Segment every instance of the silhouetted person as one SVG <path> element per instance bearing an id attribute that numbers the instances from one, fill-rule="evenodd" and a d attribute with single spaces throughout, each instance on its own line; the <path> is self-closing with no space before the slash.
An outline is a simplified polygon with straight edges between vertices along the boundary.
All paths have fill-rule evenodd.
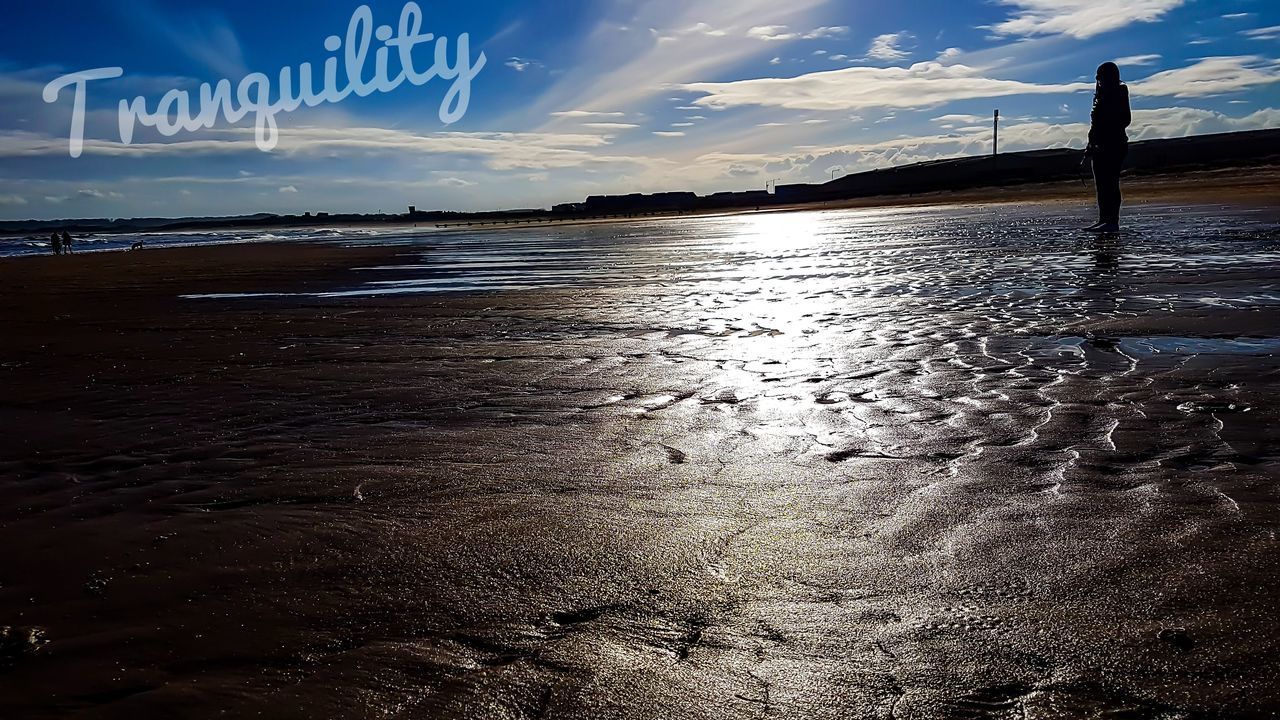
<path id="1" fill-rule="evenodd" d="M 62 234 L 62 243 L 65 250 L 67 254 L 72 254 L 73 238 L 65 230 Z"/>
<path id="2" fill-rule="evenodd" d="M 1121 170 L 1128 151 L 1128 139 L 1126 131 L 1132 120 L 1127 86 L 1122 83 L 1118 66 L 1114 63 L 1108 62 L 1098 67 L 1096 79 L 1097 83 L 1091 116 L 1091 125 L 1086 153 L 1091 160 L 1096 187 L 1100 221 L 1086 230 L 1105 232 L 1119 231 L 1119 220 L 1122 197 L 1120 186 Z"/>
<path id="3" fill-rule="evenodd" d="M 51 248 L 54 255 L 62 255 L 62 239 L 56 231 L 51 234 L 50 239 Z"/>

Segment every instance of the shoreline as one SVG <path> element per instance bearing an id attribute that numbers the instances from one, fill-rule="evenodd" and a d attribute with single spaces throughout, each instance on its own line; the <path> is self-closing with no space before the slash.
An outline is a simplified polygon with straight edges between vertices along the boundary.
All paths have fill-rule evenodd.
<path id="1" fill-rule="evenodd" d="M 1076 181 L 1058 181 L 906 195 L 887 195 L 786 205 L 581 218 L 456 222 L 413 221 L 408 220 L 373 223 L 311 223 L 292 225 L 253 224 L 168 230 L 93 231 L 83 234 L 96 237 L 162 236 L 188 233 L 350 230 L 383 230 L 388 233 L 417 228 L 439 232 L 572 226 L 811 211 L 818 210 L 1015 204 L 1020 203 L 1081 203 L 1091 206 L 1095 201 L 1090 177 L 1086 186 Z M 1123 187 L 1126 203 L 1192 202 L 1198 204 L 1252 205 L 1272 207 L 1280 205 L 1275 189 L 1280 186 L 1280 167 L 1270 165 L 1257 168 L 1238 168 L 1162 174 L 1125 176 Z M 19 241 L 40 235 L 0 233 L 0 239 Z M 117 252 L 121 249 L 111 248 L 89 252 Z M 29 255 L 0 256 L 0 261 L 10 257 L 24 257 Z"/>

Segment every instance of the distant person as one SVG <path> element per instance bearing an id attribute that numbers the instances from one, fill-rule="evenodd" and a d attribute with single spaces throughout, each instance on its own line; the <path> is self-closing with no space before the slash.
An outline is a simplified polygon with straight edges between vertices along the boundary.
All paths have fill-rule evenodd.
<path id="1" fill-rule="evenodd" d="M 73 238 L 65 230 L 62 234 L 62 241 L 63 247 L 67 254 L 72 254 Z"/>
<path id="2" fill-rule="evenodd" d="M 1120 182 L 1121 170 L 1128 151 L 1128 139 L 1126 131 L 1132 120 L 1127 86 L 1122 83 L 1119 68 L 1115 63 L 1107 62 L 1098 67 L 1086 156 L 1091 160 L 1096 187 L 1099 215 L 1099 221 L 1085 230 L 1100 232 L 1118 232 L 1122 197 Z"/>
<path id="3" fill-rule="evenodd" d="M 62 239 L 56 231 L 51 234 L 50 243 L 51 248 L 54 255 L 62 255 Z"/>

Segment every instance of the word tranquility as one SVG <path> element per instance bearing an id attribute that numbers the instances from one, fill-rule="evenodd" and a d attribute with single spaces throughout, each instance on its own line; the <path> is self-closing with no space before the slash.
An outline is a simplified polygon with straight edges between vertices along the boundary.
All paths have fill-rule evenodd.
<path id="1" fill-rule="evenodd" d="M 252 114 L 255 119 L 255 142 L 262 152 L 275 149 L 279 136 L 275 115 L 326 103 L 337 103 L 354 94 L 362 98 L 376 92 L 391 92 L 406 81 L 420 87 L 435 78 L 454 81 L 440 104 L 439 117 L 447 126 L 463 118 L 469 105 L 472 81 L 485 66 L 487 56 L 482 52 L 472 60 L 468 33 L 457 37 L 451 64 L 448 38 L 422 32 L 423 13 L 416 2 L 408 2 L 402 10 L 397 34 L 386 24 L 374 29 L 372 11 L 366 4 L 354 10 L 344 39 L 332 35 L 323 42 L 329 54 L 343 50 L 346 87 L 339 88 L 338 56 L 325 60 L 321 90 L 317 91 L 311 63 L 302 63 L 297 69 L 296 88 L 292 67 L 280 69 L 278 91 L 272 100 L 271 78 L 262 73 L 250 73 L 241 80 L 233 97 L 231 80 L 222 79 L 213 86 L 205 82 L 199 89 L 199 110 L 193 115 L 191 95 L 185 90 L 173 89 L 163 95 L 153 111 L 148 111 L 146 97 L 120 101 L 118 114 L 121 143 L 131 145 L 136 124 L 154 128 L 165 137 L 214 127 L 220 114 L 232 125 Z M 124 68 L 110 67 L 72 73 L 53 80 L 43 89 L 44 102 L 55 103 L 64 88 L 74 86 L 74 104 L 70 135 L 70 156 L 76 158 L 82 154 L 87 84 L 92 81 L 122 77 Z M 413 53 L 417 46 L 434 41 L 434 63 L 425 71 L 417 71 Z M 382 46 L 375 49 L 373 75 L 366 80 L 366 66 L 375 36 Z M 389 53 L 393 48 L 398 54 L 399 72 L 389 75 Z"/>

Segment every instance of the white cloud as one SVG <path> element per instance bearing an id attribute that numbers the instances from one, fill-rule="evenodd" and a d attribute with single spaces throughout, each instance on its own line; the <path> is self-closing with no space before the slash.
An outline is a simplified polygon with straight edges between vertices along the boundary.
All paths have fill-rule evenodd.
<path id="1" fill-rule="evenodd" d="M 1145 79 L 1129 83 L 1135 94 L 1151 96 L 1168 96 L 1181 98 L 1207 96 L 1239 91 L 1280 81 L 1280 61 L 1272 60 L 1258 56 L 1206 57 L 1189 66 L 1160 72 Z"/>
<path id="2" fill-rule="evenodd" d="M 673 96 L 672 89 L 682 83 L 720 76 L 730 69 L 760 55 L 761 42 L 746 36 L 744 28 L 763 26 L 814 27 L 813 15 L 827 0 L 789 0 L 783 4 L 774 0 L 647 0 L 642 3 L 625 3 L 629 26 L 638 27 L 690 27 L 700 23 L 732 31 L 726 38 L 691 34 L 677 43 L 655 43 L 648 32 L 619 33 L 616 20 L 608 17 L 587 33 L 577 49 L 577 57 L 590 58 L 590 62 L 571 63 L 534 104 L 513 110 L 511 120 L 517 122 L 540 113 L 569 108 L 594 108 L 639 111 L 643 103 Z"/>
<path id="3" fill-rule="evenodd" d="M 779 57 L 773 57 L 769 62 L 770 65 L 780 65 L 783 60 Z"/>
<path id="4" fill-rule="evenodd" d="M 752 27 L 746 32 L 747 37 L 769 42 L 787 41 L 799 39 L 827 39 L 845 35 L 849 32 L 850 28 L 846 26 L 822 26 L 803 33 L 791 30 L 788 25 L 761 25 Z"/>
<path id="5" fill-rule="evenodd" d="M 539 61 L 527 58 L 511 57 L 504 63 L 507 67 L 511 68 L 517 72 L 524 72 L 530 68 L 543 67 Z"/>
<path id="6" fill-rule="evenodd" d="M 4 195 L 0 195 L 0 205 L 16 206 L 17 205 L 27 205 L 28 203 L 27 199 L 21 196 L 14 194 L 8 194 Z"/>
<path id="7" fill-rule="evenodd" d="M 661 43 L 673 42 L 683 37 L 698 35 L 710 37 L 724 37 L 729 33 L 725 30 L 720 29 L 704 22 L 698 22 L 691 26 L 672 31 L 660 31 L 654 28 L 650 29 L 651 34 Z"/>
<path id="8" fill-rule="evenodd" d="M 766 41 L 782 41 L 793 40 L 800 37 L 798 33 L 789 31 L 788 26 L 782 25 L 767 25 L 765 26 L 754 26 L 747 31 L 747 36 L 756 39 Z"/>
<path id="9" fill-rule="evenodd" d="M 677 131 L 654 131 L 653 135 L 661 137 L 684 137 L 686 133 Z"/>
<path id="10" fill-rule="evenodd" d="M 289 185 L 278 188 L 278 192 L 284 194 L 295 194 L 299 192 L 295 185 Z"/>
<path id="11" fill-rule="evenodd" d="M 1272 40 L 1280 38 L 1280 25 L 1272 26 L 1242 31 L 1240 34 L 1252 39 L 1259 40 Z"/>
<path id="12" fill-rule="evenodd" d="M 929 107 L 956 100 L 1030 94 L 1064 93 L 1092 89 L 1092 83 L 1040 84 L 983 77 L 978 70 L 962 65 L 945 65 L 935 62 L 923 62 L 907 67 L 855 67 L 807 74 L 792 78 L 765 78 L 722 83 L 695 83 L 684 85 L 684 89 L 705 94 L 695 104 L 718 109 L 746 106 L 764 106 L 811 110 L 842 110 L 879 107 Z"/>
<path id="13" fill-rule="evenodd" d="M 1127 56 L 1115 59 L 1114 62 L 1121 67 L 1128 66 L 1145 66 L 1154 64 L 1163 58 L 1161 54 L 1144 54 L 1140 55 Z"/>
<path id="14" fill-rule="evenodd" d="M 847 26 L 824 26 L 813 29 L 802 36 L 805 39 L 819 39 L 839 37 L 847 34 L 851 29 Z"/>
<path id="15" fill-rule="evenodd" d="M 640 125 L 629 123 L 595 122 L 585 123 L 581 127 L 600 130 L 613 131 L 620 131 L 638 128 Z"/>
<path id="16" fill-rule="evenodd" d="M 434 184 L 445 187 L 468 187 L 476 185 L 477 183 L 460 178 L 454 177 L 443 177 L 436 181 Z"/>
<path id="17" fill-rule="evenodd" d="M 104 192 L 100 190 L 91 188 L 77 190 L 76 195 L 81 198 L 88 199 L 119 199 L 124 197 L 121 193 L 113 191 Z"/>
<path id="18" fill-rule="evenodd" d="M 998 34 L 1020 36 L 1049 35 L 1065 35 L 1082 39 L 1124 27 L 1136 22 L 1156 22 L 1170 11 L 1184 4 L 1187 0 L 998 0 L 1002 4 L 1016 8 L 1012 17 L 990 28 Z"/>
<path id="19" fill-rule="evenodd" d="M 988 118 L 969 114 L 946 114 L 932 119 L 934 122 L 946 124 L 972 124 L 985 121 Z"/>
<path id="20" fill-rule="evenodd" d="M 605 117 L 615 117 L 620 118 L 626 115 L 621 112 L 608 112 L 581 110 L 558 111 L 550 114 L 555 117 L 572 118 Z"/>
<path id="21" fill-rule="evenodd" d="M 912 34 L 905 31 L 895 33 L 883 34 L 874 38 L 867 52 L 866 57 L 873 60 L 888 61 L 900 60 L 909 56 L 909 52 L 901 47 L 902 43 L 912 39 Z"/>

